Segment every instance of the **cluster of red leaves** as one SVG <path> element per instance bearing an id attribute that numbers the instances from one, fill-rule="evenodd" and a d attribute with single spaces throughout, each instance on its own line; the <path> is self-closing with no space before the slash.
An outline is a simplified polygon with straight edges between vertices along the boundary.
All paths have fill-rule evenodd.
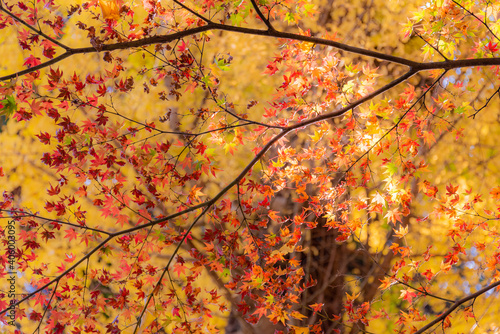
<path id="1" fill-rule="evenodd" d="M 427 267 L 432 257 L 430 246 L 417 261 L 406 237 L 409 233 L 411 208 L 417 196 L 424 195 L 437 204 L 431 215 L 453 222 L 447 236 L 453 243 L 444 257 L 439 274 L 448 273 L 467 253 L 467 237 L 478 230 L 496 238 L 497 234 L 488 230 L 487 221 L 498 219 L 500 207 L 474 220 L 465 220 L 458 213 L 474 211 L 482 196 L 450 184 L 439 198 L 439 186 L 422 177 L 428 166 L 420 156 L 444 133 L 453 131 L 458 138 L 462 130 L 449 126 L 446 116 L 460 112 L 447 92 L 430 96 L 440 77 L 430 86 L 417 89 L 409 84 L 396 99 L 351 110 L 338 122 L 318 121 L 303 123 L 338 107 L 345 107 L 373 92 L 378 73 L 366 63 L 347 63 L 337 54 L 298 40 L 282 41 L 281 50 L 262 72 L 284 79 L 263 109 L 262 122 L 250 119 L 246 111 L 258 103 L 252 99 L 242 109 L 221 92 L 218 71 L 230 67 L 232 56 L 215 56 L 211 65 L 203 64 L 193 50 L 210 41 L 208 35 L 199 34 L 155 47 L 154 52 L 165 59 L 160 66 L 142 69 L 144 94 L 157 90 L 161 82 L 169 82 L 158 93 L 159 101 L 177 100 L 200 89 L 211 105 L 189 110 L 194 126 L 168 126 L 170 113 L 156 121 L 138 120 L 113 105 L 110 98 L 137 93 L 139 84 L 125 60 L 106 51 L 102 57 L 108 68 L 99 74 L 77 73 L 69 74 L 51 66 L 46 73 L 31 71 L 12 86 L 0 87 L 2 97 L 14 95 L 18 107 L 13 119 L 27 122 L 37 117 L 51 119 L 56 130 L 43 129 L 36 136 L 47 149 L 40 160 L 57 175 L 56 182 L 47 186 L 46 218 L 16 206 L 13 194 L 4 193 L 0 209 L 20 225 L 16 260 L 19 270 L 28 275 L 30 308 L 20 303 L 15 312 L 17 320 L 41 322 L 47 332 L 119 332 L 132 325 L 153 333 L 163 327 L 183 332 L 215 330 L 210 321 L 213 313 L 227 314 L 230 305 L 250 323 L 256 323 L 265 315 L 271 322 L 287 325 L 306 316 L 297 311 L 302 293 L 317 283 L 303 269 L 305 231 L 320 228 L 336 231 L 336 242 L 359 241 L 361 231 L 372 221 L 355 214 L 364 211 L 367 217 L 375 216 L 390 229 L 388 271 L 377 274 L 374 285 L 382 281 L 381 291 L 403 286 L 398 297 L 410 305 L 395 323 L 405 325 L 427 320 L 415 300 L 429 296 L 438 272 Z M 219 22 L 231 21 L 235 27 L 255 18 L 281 18 L 293 24 L 313 11 L 306 1 L 268 1 L 257 16 L 253 2 L 199 1 L 189 11 L 180 1 L 175 11 L 151 0 L 146 3 L 147 16 L 142 23 L 134 22 L 134 10 L 119 2 L 95 0 L 69 9 L 68 16 L 90 10 L 99 24 L 78 22 L 95 50 L 102 51 L 110 42 L 125 43 L 155 35 L 161 28 L 170 33 L 206 25 L 202 16 L 225 11 Z M 59 41 L 65 24 L 51 0 L 43 3 L 48 14 L 41 22 L 43 29 L 36 28 L 38 8 L 21 3 L 5 7 L 12 15 L 0 16 L 0 30 L 21 21 L 34 29 L 18 31 L 19 46 L 29 52 L 24 64 L 29 70 L 43 63 L 36 50 L 49 60 L 58 54 Z M 361 293 L 347 293 L 343 302 L 343 315 L 325 313 L 321 302 L 308 305 L 309 314 L 362 327 L 387 314 L 385 310 L 376 310 L 372 300 L 362 300 Z M 225 179 L 218 166 L 225 160 L 212 152 L 220 147 L 232 155 L 242 146 L 258 155 L 239 176 L 207 200 L 213 176 Z M 38 253 L 60 244 L 59 237 L 69 244 L 85 245 L 86 255 L 68 254 L 53 265 L 40 261 Z M 464 24 L 450 19 L 463 18 L 463 12 L 448 2 L 433 14 L 450 23 L 450 30 L 464 31 Z M 291 126 L 313 124 L 311 134 L 285 142 L 276 129 L 284 131 Z M 290 215 L 273 209 L 273 200 L 286 193 L 300 209 Z M 499 251 L 487 258 L 487 269 L 495 272 L 500 260 Z M 89 219 L 86 207 L 99 210 L 103 222 Z M 490 41 L 481 48 L 493 54 L 498 51 L 497 44 Z M 0 256 L 3 276 L 7 275 L 7 255 Z M 258 160 L 262 162 L 262 172 L 250 173 Z M 366 190 L 378 182 L 386 185 L 371 193 Z M 500 199 L 500 189 L 494 188 L 490 194 L 494 200 Z M 320 333 L 322 319 L 308 328 Z M 177 10 L 184 13 L 180 24 L 174 23 Z M 6 297 L 0 297 L 0 309 L 7 309 Z M 418 289 L 412 285 L 417 276 L 422 277 Z M 451 326 L 449 317 L 443 318 L 443 328 Z M 276 144 L 267 158 L 260 154 Z M 365 190 L 370 198 L 353 195 Z M 476 250 L 485 249 L 485 244 L 475 243 Z M 104 22 L 95 10 L 98 5 L 102 11 Z M 214 284 L 204 285 L 208 275 Z M 115 27 L 123 20 L 122 31 Z M 1 242 L 8 244 L 5 233 Z M 427 219 L 417 217 L 417 224 Z"/>

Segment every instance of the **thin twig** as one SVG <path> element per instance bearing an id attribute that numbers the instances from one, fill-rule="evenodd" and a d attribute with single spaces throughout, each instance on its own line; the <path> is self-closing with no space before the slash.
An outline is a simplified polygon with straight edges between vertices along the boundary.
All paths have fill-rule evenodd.
<path id="1" fill-rule="evenodd" d="M 260 18 L 266 25 L 270 31 L 275 31 L 275 29 L 270 22 L 268 18 L 265 17 L 255 1 L 256 0 L 251 0 L 251 2 L 258 15 Z"/>
<path id="2" fill-rule="evenodd" d="M 449 61 L 449 59 L 440 51 L 438 47 L 433 45 L 423 38 L 419 33 L 415 32 L 415 33 L 423 42 L 427 44 L 437 52 L 447 61 Z"/>
<path id="3" fill-rule="evenodd" d="M 172 254 L 158 281 L 149 295 L 140 314 L 137 318 L 137 323 L 135 327 L 134 334 L 137 333 L 140 326 L 142 317 L 148 308 L 148 305 L 152 298 L 155 293 L 155 291 L 161 288 L 162 281 L 165 275 L 168 271 L 171 264 L 178 252 L 191 231 L 200 219 L 204 216 L 206 212 L 210 209 L 211 205 L 205 207 L 203 211 L 198 215 L 185 232 L 182 238 L 177 245 Z"/>
<path id="4" fill-rule="evenodd" d="M 0 211 L 14 213 L 17 215 L 14 217 L 5 217 L 8 218 L 24 218 L 29 217 L 46 220 L 46 221 L 50 222 L 54 222 L 59 224 L 71 226 L 77 228 L 88 230 L 109 235 L 111 235 L 111 232 L 109 232 L 102 230 L 90 227 L 84 225 L 80 225 L 63 221 L 61 220 L 53 219 L 40 216 L 22 211 L 14 210 L 10 210 L 0 209 Z"/>
<path id="5" fill-rule="evenodd" d="M 486 99 L 486 103 L 473 114 L 468 117 L 474 119 L 475 119 L 476 115 L 485 108 L 486 108 L 495 95 L 499 94 L 500 97 L 500 86 L 490 97 Z"/>
<path id="6" fill-rule="evenodd" d="M 487 28 L 487 29 L 496 39 L 500 41 L 500 39 L 490 28 L 486 23 L 487 22 L 483 21 L 477 17 L 474 13 L 467 9 L 455 0 L 452 0 L 455 4 L 479 21 L 483 25 Z M 486 14 L 485 16 L 485 21 L 486 19 Z"/>
<path id="7" fill-rule="evenodd" d="M 449 315 L 458 307 L 466 302 L 470 300 L 475 299 L 486 292 L 500 285 L 500 281 L 491 284 L 478 291 L 458 300 L 452 305 L 448 309 L 448 310 L 443 313 L 438 317 L 419 330 L 413 334 L 420 334 L 425 332 L 425 331 L 441 321 L 442 321 Z"/>
<path id="8" fill-rule="evenodd" d="M 195 16 L 199 18 L 207 23 L 212 23 L 211 20 L 206 18 L 198 13 L 194 11 L 190 8 L 186 6 L 177 0 L 173 0 L 173 2 L 177 4 Z"/>
<path id="9" fill-rule="evenodd" d="M 0 10 L 2 11 L 18 22 L 22 24 L 32 31 L 48 40 L 66 50 L 70 50 L 71 48 L 65 45 L 53 38 L 42 32 L 41 30 L 37 29 L 20 18 L 11 12 L 5 9 L 3 5 L 0 2 Z"/>
<path id="10" fill-rule="evenodd" d="M 387 85 L 373 92 L 353 103 L 339 110 L 298 123 L 283 129 L 280 133 L 276 134 L 254 157 L 233 181 L 228 184 L 212 199 L 194 206 L 189 207 L 166 217 L 110 234 L 108 237 L 70 267 L 58 276 L 40 288 L 26 295 L 26 296 L 12 305 L 14 307 L 22 303 L 60 279 L 76 268 L 84 261 L 114 238 L 118 236 L 134 232 L 150 226 L 157 225 L 202 208 L 204 208 L 203 213 L 205 212 L 231 189 L 235 186 L 248 174 L 267 151 L 289 133 L 299 129 L 321 121 L 338 117 L 362 103 L 368 101 L 392 88 L 412 76 L 416 72 L 411 71 L 394 80 Z M 179 243 L 176 249 L 178 250 L 188 234 L 184 234 L 183 238 Z M 200 216 L 190 225 L 188 232 L 194 227 Z M 6 313 L 7 309 L 0 311 L 0 315 Z"/>

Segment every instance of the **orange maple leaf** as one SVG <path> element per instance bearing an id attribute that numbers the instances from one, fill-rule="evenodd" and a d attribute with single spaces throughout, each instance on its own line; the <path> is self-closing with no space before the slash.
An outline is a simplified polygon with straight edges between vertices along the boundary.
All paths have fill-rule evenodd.
<path id="1" fill-rule="evenodd" d="M 379 288 L 382 290 L 384 290 L 388 288 L 392 285 L 394 284 L 393 280 L 388 277 L 387 277 L 379 281 L 383 282 L 382 283 Z"/>
<path id="2" fill-rule="evenodd" d="M 118 20 L 120 17 L 120 10 L 122 3 L 120 0 L 99 0 L 99 5 L 101 9 L 104 19 L 109 20 Z"/>
<path id="3" fill-rule="evenodd" d="M 499 198 L 500 200 L 500 187 L 496 187 L 495 189 L 494 187 L 490 193 L 494 199 L 498 200 Z"/>

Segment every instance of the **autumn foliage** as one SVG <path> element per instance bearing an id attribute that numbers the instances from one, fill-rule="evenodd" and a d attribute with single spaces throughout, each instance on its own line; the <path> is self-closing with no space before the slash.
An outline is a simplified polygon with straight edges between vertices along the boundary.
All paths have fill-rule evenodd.
<path id="1" fill-rule="evenodd" d="M 423 333 L 427 331 L 460 332 L 498 330 L 500 270 L 500 147 L 499 74 L 500 58 L 500 2 L 483 0 L 385 1 L 351 1 L 341 5 L 334 1 L 293 0 L 101 1 L 44 0 L 37 2 L 1 0 L 0 23 L 3 62 L 0 72 L 1 155 L 0 159 L 1 209 L 0 296 L 0 332 L 89 333 L 345 333 Z"/>

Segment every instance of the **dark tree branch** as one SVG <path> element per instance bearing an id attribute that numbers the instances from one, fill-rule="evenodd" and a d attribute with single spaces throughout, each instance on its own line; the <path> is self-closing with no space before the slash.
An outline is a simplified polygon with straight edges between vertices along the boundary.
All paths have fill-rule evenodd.
<path id="1" fill-rule="evenodd" d="M 270 31 L 275 31 L 275 29 L 270 22 L 268 18 L 265 17 L 260 9 L 257 4 L 255 0 L 251 0 L 251 2 L 258 15 L 262 21 L 263 21 Z"/>
<path id="2" fill-rule="evenodd" d="M 441 57 L 445 59 L 446 61 L 450 61 L 449 60 L 439 49 L 438 46 L 435 46 L 430 43 L 422 37 L 419 33 L 415 32 L 415 33 L 421 40 L 432 48 L 441 55 Z"/>
<path id="3" fill-rule="evenodd" d="M 247 175 L 270 148 L 289 133 L 316 123 L 341 116 L 356 107 L 395 87 L 420 71 L 439 69 L 447 70 L 455 68 L 481 66 L 500 66 L 500 58 L 466 59 L 441 62 L 422 63 L 398 57 L 360 48 L 337 42 L 319 38 L 277 31 L 268 25 L 269 30 L 262 30 L 224 25 L 213 23 L 202 17 L 198 17 L 208 23 L 206 25 L 167 35 L 156 36 L 127 42 L 102 45 L 98 51 L 95 47 L 78 48 L 74 49 L 65 47 L 66 52 L 51 60 L 28 69 L 0 78 L 1 81 L 10 79 L 42 69 L 75 54 L 92 53 L 102 51 L 109 51 L 126 49 L 170 42 L 192 35 L 211 30 L 217 30 L 301 41 L 327 46 L 331 46 L 349 52 L 379 59 L 410 67 L 409 71 L 393 81 L 343 108 L 297 123 L 283 129 L 272 138 L 254 157 L 241 172 L 238 176 L 215 195 L 212 199 L 162 218 L 137 226 L 114 233 L 109 233 L 107 238 L 101 242 L 64 272 L 41 287 L 26 295 L 13 306 L 19 305 L 50 286 L 75 269 L 82 263 L 87 260 L 97 251 L 106 245 L 114 238 L 128 233 L 132 233 L 150 226 L 154 226 L 199 209 L 204 209 L 188 227 L 177 245 L 152 292 L 148 297 L 146 304 L 137 320 L 136 331 L 140 326 L 140 321 L 156 289 L 161 283 L 175 256 L 191 231 L 197 223 L 219 199 L 223 197 Z M 457 301 L 443 314 L 417 332 L 421 333 L 444 319 L 460 305 L 474 298 L 499 285 L 499 281 Z M 7 309 L 0 311 L 0 315 L 6 313 Z"/>
<path id="4" fill-rule="evenodd" d="M 480 19 L 474 13 L 467 9 L 455 0 L 452 0 L 456 5 L 480 22 L 481 24 L 485 26 L 490 33 L 499 41 L 500 41 L 500 39 L 490 28 L 486 23 L 486 22 Z M 486 21 L 486 16 L 485 19 Z"/>
<path id="5" fill-rule="evenodd" d="M 486 99 L 486 103 L 480 108 L 473 113 L 473 114 L 469 116 L 470 118 L 475 119 L 476 115 L 481 111 L 486 108 L 491 101 L 495 95 L 500 94 L 500 86 L 490 97 Z"/>
<path id="6" fill-rule="evenodd" d="M 173 0 L 174 4 L 175 3 L 193 15 L 206 22 L 207 23 L 212 23 L 211 20 L 206 18 L 198 13 L 194 11 L 190 8 L 186 6 L 177 0 Z"/>
<path id="7" fill-rule="evenodd" d="M 420 71 L 427 70 L 441 69 L 446 70 L 457 68 L 481 66 L 500 66 L 500 58 L 486 58 L 454 60 L 450 61 L 422 63 L 403 58 L 352 46 L 330 40 L 314 37 L 278 31 L 263 30 L 250 28 L 222 25 L 224 24 L 210 23 L 206 25 L 167 35 L 160 35 L 132 41 L 101 45 L 98 51 L 95 47 L 74 48 L 68 50 L 64 53 L 53 59 L 33 67 L 6 76 L 0 77 L 0 81 L 10 80 L 19 76 L 33 72 L 56 63 L 75 54 L 96 53 L 94 52 L 120 50 L 146 46 L 156 44 L 168 43 L 185 37 L 212 30 L 219 30 L 259 36 L 265 36 L 282 39 L 288 39 L 312 43 L 325 46 L 329 46 L 352 53 L 366 56 L 410 67 L 416 73 Z"/>
<path id="8" fill-rule="evenodd" d="M 448 310 L 443 313 L 438 317 L 413 334 L 419 334 L 423 333 L 430 328 L 436 324 L 444 320 L 448 316 L 457 308 L 461 305 L 467 302 L 467 301 L 475 299 L 486 292 L 500 285 L 500 281 L 491 284 L 478 291 L 458 300 L 452 305 L 448 309 Z"/>
<path id="9" fill-rule="evenodd" d="M 48 61 L 32 67 L 4 77 L 0 77 L 0 81 L 9 80 L 41 69 L 47 67 L 73 55 L 79 54 L 94 53 L 102 51 L 113 51 L 146 46 L 156 44 L 168 43 L 185 37 L 213 29 L 211 25 L 204 25 L 206 26 L 198 27 L 167 35 L 155 36 L 147 38 L 126 42 L 102 45 L 98 51 L 95 47 L 72 48 L 60 55 Z"/>

